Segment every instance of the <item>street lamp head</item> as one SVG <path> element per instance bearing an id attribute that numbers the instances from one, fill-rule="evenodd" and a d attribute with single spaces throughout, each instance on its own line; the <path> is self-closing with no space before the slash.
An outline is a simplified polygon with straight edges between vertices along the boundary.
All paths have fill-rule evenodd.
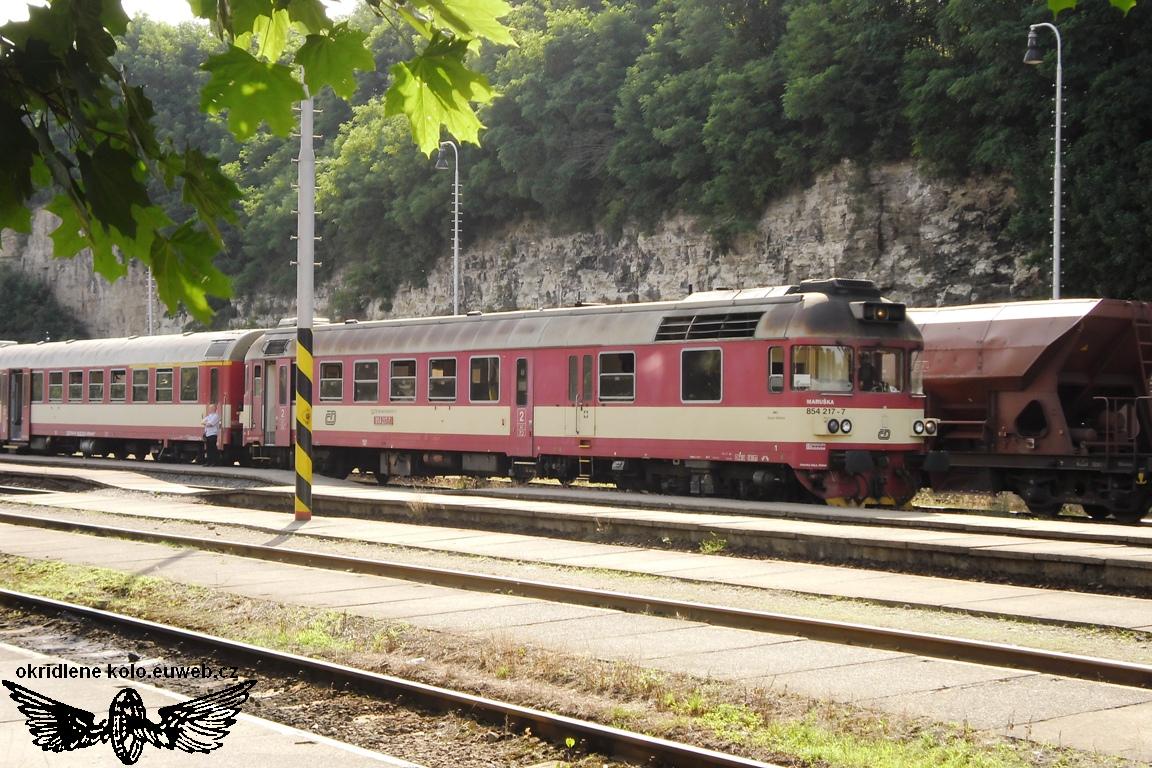
<path id="1" fill-rule="evenodd" d="M 1033 28 L 1029 31 L 1026 54 L 1022 62 L 1029 65 L 1038 65 L 1043 61 L 1043 57 L 1038 48 L 1037 31 Z"/>
<path id="2" fill-rule="evenodd" d="M 449 166 L 446 155 L 444 144 L 441 144 L 438 149 L 437 158 L 435 166 L 436 170 L 448 170 L 450 166 Z"/>

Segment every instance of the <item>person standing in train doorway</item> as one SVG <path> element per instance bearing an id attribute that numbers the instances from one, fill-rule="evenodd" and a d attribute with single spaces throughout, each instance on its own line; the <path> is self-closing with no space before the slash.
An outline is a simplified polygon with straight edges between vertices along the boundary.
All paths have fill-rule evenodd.
<path id="1" fill-rule="evenodd" d="M 204 433 L 204 466 L 215 466 L 219 463 L 218 438 L 221 421 L 215 405 L 213 404 L 208 406 L 208 411 L 202 422 Z"/>

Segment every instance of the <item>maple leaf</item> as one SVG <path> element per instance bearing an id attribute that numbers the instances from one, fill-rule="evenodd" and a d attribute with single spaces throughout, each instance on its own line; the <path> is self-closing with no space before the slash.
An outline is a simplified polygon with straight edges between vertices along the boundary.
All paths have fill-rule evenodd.
<path id="1" fill-rule="evenodd" d="M 393 83 L 386 94 L 385 116 L 406 115 L 417 144 L 424 153 L 429 154 L 439 146 L 442 125 L 459 140 L 477 144 L 479 129 L 483 127 L 470 102 L 487 103 L 496 96 L 486 78 L 464 66 L 463 60 L 468 44 L 465 40 L 449 40 L 437 34 L 423 53 L 408 62 L 398 63 L 391 68 Z"/>
<path id="2" fill-rule="evenodd" d="M 295 62 L 304 68 L 305 83 L 311 93 L 316 94 L 326 85 L 331 86 L 334 92 L 343 98 L 352 98 L 356 88 L 355 71 L 372 71 L 375 67 L 374 57 L 364 44 L 366 34 L 350 28 L 343 22 L 324 35 L 309 35 L 295 57 Z"/>
<path id="3" fill-rule="evenodd" d="M 262 62 L 241 48 L 233 47 L 226 53 L 210 57 L 201 67 L 212 75 L 201 91 L 201 109 L 214 115 L 226 111 L 229 129 L 242 141 L 254 134 L 261 123 L 266 122 L 271 130 L 278 135 L 288 135 L 296 122 L 291 107 L 305 95 L 303 89 L 286 65 Z"/>

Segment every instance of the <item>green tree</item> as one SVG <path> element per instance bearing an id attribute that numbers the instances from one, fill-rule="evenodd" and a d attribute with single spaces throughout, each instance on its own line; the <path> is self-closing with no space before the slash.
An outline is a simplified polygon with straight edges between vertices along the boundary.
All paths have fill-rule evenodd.
<path id="1" fill-rule="evenodd" d="M 387 115 L 385 106 L 379 100 L 355 108 L 352 120 L 340 129 L 334 155 L 318 168 L 317 206 L 324 211 L 324 271 L 343 270 L 347 284 L 337 295 L 336 313 L 353 316 L 362 312 L 367 300 L 380 297 L 387 302 L 402 282 L 423 283 L 427 268 L 444 242 L 444 213 L 448 207 L 448 185 L 433 183 L 436 171 L 426 157 L 412 148 L 403 119 Z"/>
<path id="2" fill-rule="evenodd" d="M 0 339 L 22 342 L 34 342 L 47 340 L 82 339 L 89 338 L 89 333 L 83 322 L 67 308 L 59 304 L 48 285 L 6 265 L 0 265 L 0 296 L 4 297 L 4 312 L 0 314 Z"/>
<path id="3" fill-rule="evenodd" d="M 503 58 L 493 73 L 504 97 L 484 113 L 490 124 L 488 136 L 509 188 L 504 193 L 531 204 L 546 218 L 576 226 L 590 226 L 615 191 L 605 170 L 609 154 L 621 135 L 613 116 L 618 91 L 629 67 L 646 43 L 646 12 L 629 3 L 592 11 L 584 8 L 547 10 L 540 29 L 523 34 L 520 49 Z"/>
<path id="4" fill-rule="evenodd" d="M 899 87 L 907 53 L 924 38 L 928 30 L 923 4 L 885 0 L 797 0 L 790 6 L 787 32 L 779 56 L 786 84 L 782 102 L 786 116 L 798 122 L 798 130 L 793 132 L 802 153 L 811 157 L 818 166 L 825 166 L 845 157 L 866 161 L 907 157 L 909 150 L 909 132 L 903 113 Z"/>
<path id="5" fill-rule="evenodd" d="M 96 270 L 112 280 L 125 274 L 127 261 L 137 259 L 154 271 L 160 296 L 171 310 L 181 301 L 202 321 L 211 315 L 206 295 L 228 296 L 230 283 L 212 262 L 223 240 L 222 223 L 232 218 L 238 191 L 213 158 L 196 148 L 178 146 L 157 136 L 153 102 L 115 65 L 116 39 L 128 32 L 128 20 L 117 0 L 53 0 L 48 7 L 29 7 L 30 19 L 0 26 L 0 132 L 8 145 L 0 160 L 0 225 L 27 232 L 30 228 L 29 206 L 37 189 L 53 189 L 56 195 L 47 208 L 63 221 L 52 234 L 57 255 L 69 256 L 90 248 Z M 328 20 L 320 0 L 190 0 L 194 13 L 210 21 L 228 47 L 202 64 L 210 75 L 201 92 L 200 108 L 211 113 L 227 113 L 227 126 L 240 139 L 250 138 L 262 123 L 282 136 L 295 125 L 291 107 L 304 95 L 304 85 L 314 94 L 329 86 L 340 96 L 351 96 L 356 86 L 355 71 L 375 64 L 359 30 Z M 484 41 L 512 45 L 509 29 L 497 20 L 509 10 L 503 0 L 367 0 L 372 10 L 404 20 L 424 42 L 414 57 L 393 65 L 386 106 L 390 114 L 404 114 L 419 147 L 429 153 L 436 145 L 443 127 L 462 140 L 476 142 L 480 124 L 470 104 L 488 102 L 494 95 L 485 78 L 463 63 L 469 47 Z M 149 180 L 176 191 L 195 214 L 175 222 L 148 189 Z M 300 73 L 280 61 L 293 33 L 304 36 L 291 61 Z"/>

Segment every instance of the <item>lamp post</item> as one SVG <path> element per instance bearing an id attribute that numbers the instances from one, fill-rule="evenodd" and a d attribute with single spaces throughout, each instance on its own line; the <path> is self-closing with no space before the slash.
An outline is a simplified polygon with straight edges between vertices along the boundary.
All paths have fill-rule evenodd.
<path id="1" fill-rule="evenodd" d="M 1060 299 L 1061 217 L 1061 196 L 1062 176 L 1061 155 L 1062 133 L 1062 42 L 1060 34 L 1056 26 L 1050 23 L 1045 22 L 1031 25 L 1028 37 L 1028 45 L 1024 63 L 1031 65 L 1039 65 L 1043 59 L 1037 47 L 1037 29 L 1041 27 L 1048 28 L 1054 33 L 1057 44 L 1057 57 L 1055 107 L 1055 152 L 1053 190 L 1053 270 L 1052 299 Z"/>
<path id="2" fill-rule="evenodd" d="M 457 144 L 452 141 L 442 141 L 439 146 L 438 158 L 435 166 L 437 170 L 447 170 L 448 166 L 445 151 L 447 146 L 452 148 L 454 159 L 453 164 L 454 174 L 452 214 L 453 220 L 453 314 L 459 314 L 459 295 L 460 277 L 459 254 L 459 226 L 460 210 L 459 154 Z"/>

